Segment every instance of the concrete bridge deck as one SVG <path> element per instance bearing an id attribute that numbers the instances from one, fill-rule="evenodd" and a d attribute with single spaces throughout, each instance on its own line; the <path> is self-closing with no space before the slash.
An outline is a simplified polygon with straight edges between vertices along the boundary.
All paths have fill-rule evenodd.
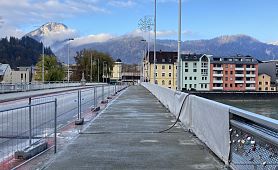
<path id="1" fill-rule="evenodd" d="M 109 105 L 107 109 L 103 111 L 87 129 L 81 133 L 77 139 L 76 139 L 63 150 L 57 153 L 45 169 L 58 170 L 67 169 L 157 169 L 225 169 L 223 164 L 202 144 L 191 133 L 187 132 L 179 125 L 177 125 L 167 133 L 158 133 L 158 132 L 171 126 L 176 119 L 151 93 L 141 86 L 131 86 L 118 98 Z"/>

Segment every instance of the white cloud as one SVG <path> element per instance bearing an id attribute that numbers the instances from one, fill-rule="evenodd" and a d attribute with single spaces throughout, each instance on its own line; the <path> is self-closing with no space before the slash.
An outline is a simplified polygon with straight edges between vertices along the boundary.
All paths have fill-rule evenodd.
<path id="1" fill-rule="evenodd" d="M 130 7 L 136 5 L 135 1 L 131 0 L 122 1 L 116 0 L 109 0 L 108 3 L 110 5 L 116 7 L 121 7 L 125 8 Z"/>
<path id="2" fill-rule="evenodd" d="M 111 39 L 115 37 L 116 36 L 114 36 L 110 34 L 104 33 L 99 34 L 91 35 L 87 36 L 74 39 L 71 43 L 72 46 L 77 46 L 91 43 L 96 42 L 104 42 Z"/>
<path id="3" fill-rule="evenodd" d="M 25 33 L 21 30 L 13 26 L 8 25 L 6 24 L 2 24 L 4 25 L 0 25 L 0 38 L 13 36 L 14 37 L 18 37 L 18 38 L 22 37 Z"/>

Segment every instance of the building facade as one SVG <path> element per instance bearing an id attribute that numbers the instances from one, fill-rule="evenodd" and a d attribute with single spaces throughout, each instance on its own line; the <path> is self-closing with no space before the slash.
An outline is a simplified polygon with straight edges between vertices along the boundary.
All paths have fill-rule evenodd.
<path id="1" fill-rule="evenodd" d="M 258 90 L 258 61 L 254 58 L 250 56 L 246 56 L 236 55 L 238 56 L 226 57 L 213 57 L 211 58 L 210 75 L 210 89 L 212 90 L 231 91 L 253 91 Z"/>
<path id="2" fill-rule="evenodd" d="M 177 57 L 177 52 L 171 52 L 157 51 L 156 54 L 156 71 L 155 75 L 156 81 L 154 82 L 154 53 L 152 50 L 148 59 L 147 54 L 144 58 L 143 65 L 144 76 L 143 80 L 148 82 L 157 84 L 164 87 L 174 89 L 176 89 L 176 85 L 177 69 L 176 65 Z"/>
<path id="3" fill-rule="evenodd" d="M 201 54 L 182 54 L 181 57 L 181 70 L 180 68 L 181 74 L 180 73 L 181 81 L 180 80 L 182 90 L 190 90 L 205 91 L 209 91 L 210 89 L 210 59 L 211 55 Z"/>
<path id="4" fill-rule="evenodd" d="M 114 63 L 113 69 L 112 72 L 112 77 L 110 78 L 110 82 L 117 82 L 121 81 L 122 77 L 122 63 L 120 59 L 117 59 Z"/>
<path id="5" fill-rule="evenodd" d="M 12 79 L 12 70 L 9 64 L 4 64 L 0 63 L 0 83 L 11 83 Z"/>
<path id="6" fill-rule="evenodd" d="M 260 74 L 258 77 L 258 90 L 261 91 L 276 91 L 276 89 L 275 84 L 274 86 L 271 82 L 271 76 L 270 76 L 266 74 Z"/>

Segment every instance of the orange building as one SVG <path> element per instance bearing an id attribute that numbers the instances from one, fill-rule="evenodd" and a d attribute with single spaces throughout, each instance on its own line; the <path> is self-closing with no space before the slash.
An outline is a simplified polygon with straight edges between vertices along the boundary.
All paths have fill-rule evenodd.
<path id="1" fill-rule="evenodd" d="M 246 56 L 236 55 L 238 56 L 228 57 L 212 57 L 211 61 L 210 74 L 210 90 L 229 91 L 253 91 L 258 90 L 258 61 L 254 58 L 250 56 Z"/>

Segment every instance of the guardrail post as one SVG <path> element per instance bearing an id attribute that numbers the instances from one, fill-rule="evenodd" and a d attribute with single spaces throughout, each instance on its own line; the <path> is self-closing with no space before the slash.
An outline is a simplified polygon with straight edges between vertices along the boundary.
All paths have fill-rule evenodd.
<path id="1" fill-rule="evenodd" d="M 57 153 L 57 98 L 55 98 L 55 105 L 54 120 L 54 153 Z"/>
<path id="2" fill-rule="evenodd" d="M 31 113 L 32 115 L 31 108 L 31 98 L 29 98 L 29 104 L 28 102 L 29 108 L 29 146 L 31 146 L 32 142 L 32 123 L 31 118 L 32 120 L 32 116 Z"/>

